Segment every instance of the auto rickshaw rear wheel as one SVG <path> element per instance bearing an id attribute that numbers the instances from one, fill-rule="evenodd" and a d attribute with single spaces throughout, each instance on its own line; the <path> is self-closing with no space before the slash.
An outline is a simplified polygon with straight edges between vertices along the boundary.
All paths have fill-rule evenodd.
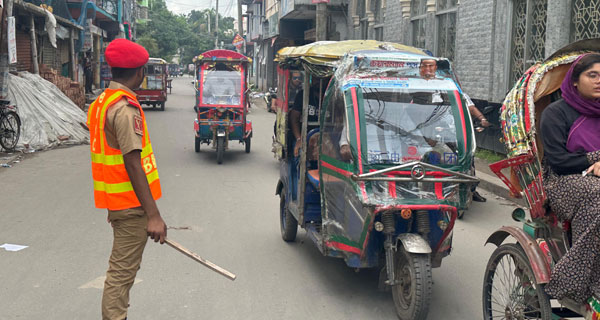
<path id="1" fill-rule="evenodd" d="M 289 212 L 286 201 L 286 188 L 284 187 L 280 193 L 280 227 L 282 238 L 285 242 L 291 242 L 295 240 L 297 232 L 298 223 L 294 216 Z"/>
<path id="2" fill-rule="evenodd" d="M 530 262 L 520 245 L 510 243 L 499 246 L 492 254 L 488 262 L 484 276 L 483 295 L 482 295 L 484 319 L 489 320 L 499 318 L 520 320 L 521 319 L 532 319 L 549 320 L 553 319 L 551 304 L 542 284 L 537 284 Z"/>
<path id="3" fill-rule="evenodd" d="M 395 279 L 397 284 L 392 287 L 393 300 L 398 317 L 402 320 L 426 320 L 431 299 L 433 283 L 430 256 L 426 254 L 415 254 L 407 252 L 402 245 L 399 245 L 395 257 Z"/>
<path id="4" fill-rule="evenodd" d="M 251 137 L 248 137 L 244 139 L 245 148 L 245 152 L 248 153 L 250 153 L 251 149 Z"/>
<path id="5" fill-rule="evenodd" d="M 222 137 L 217 137 L 217 142 L 216 140 L 217 146 L 216 144 L 217 154 L 217 162 L 218 164 L 222 164 L 223 160 L 223 156 L 225 147 L 225 137 L 221 136 Z"/>
<path id="6" fill-rule="evenodd" d="M 200 150 L 201 138 L 196 136 L 195 139 L 195 152 L 200 152 Z"/>
<path id="7" fill-rule="evenodd" d="M 160 102 L 160 111 L 164 111 L 165 109 L 165 102 L 163 101 L 164 102 Z"/>

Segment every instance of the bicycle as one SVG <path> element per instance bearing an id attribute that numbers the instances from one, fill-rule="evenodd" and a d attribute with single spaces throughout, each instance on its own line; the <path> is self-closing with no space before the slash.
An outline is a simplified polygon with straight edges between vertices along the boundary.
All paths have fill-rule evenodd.
<path id="1" fill-rule="evenodd" d="M 0 145 L 4 150 L 9 151 L 13 151 L 16 146 L 20 136 L 20 131 L 21 121 L 17 113 L 17 109 L 15 105 L 10 105 L 10 101 L 6 100 L 0 100 Z"/>

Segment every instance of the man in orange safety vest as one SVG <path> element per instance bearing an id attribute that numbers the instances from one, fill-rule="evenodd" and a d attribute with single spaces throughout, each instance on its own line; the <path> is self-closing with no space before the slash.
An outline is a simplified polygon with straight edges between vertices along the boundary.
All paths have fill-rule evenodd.
<path id="1" fill-rule="evenodd" d="M 113 78 L 108 87 L 90 106 L 88 113 L 94 194 L 96 208 L 108 209 L 108 220 L 113 228 L 113 246 L 107 271 L 102 300 L 102 320 L 126 320 L 129 301 L 129 292 L 134 282 L 137 271 L 140 267 L 143 251 L 149 235 L 155 242 L 164 243 L 167 233 L 167 227 L 161 216 L 155 201 L 162 195 L 155 158 L 149 136 L 145 116 L 133 90 L 139 87 L 144 78 L 144 66 L 149 58 L 148 52 L 140 45 L 124 39 L 116 39 L 109 44 L 105 51 L 106 62 L 110 65 Z"/>

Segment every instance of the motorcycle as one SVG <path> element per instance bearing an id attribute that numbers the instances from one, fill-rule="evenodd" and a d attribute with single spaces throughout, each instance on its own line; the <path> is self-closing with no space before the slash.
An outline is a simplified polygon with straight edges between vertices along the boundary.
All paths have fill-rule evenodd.
<path id="1" fill-rule="evenodd" d="M 276 112 L 274 108 L 272 108 L 272 101 L 277 98 L 277 88 L 269 88 L 267 93 L 264 94 L 263 98 L 265 101 L 268 113 L 269 112 L 274 113 Z"/>

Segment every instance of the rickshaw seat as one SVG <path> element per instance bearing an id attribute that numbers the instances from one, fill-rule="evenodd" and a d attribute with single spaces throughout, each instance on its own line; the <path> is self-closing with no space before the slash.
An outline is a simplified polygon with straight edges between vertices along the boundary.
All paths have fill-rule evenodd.
<path id="1" fill-rule="evenodd" d="M 320 181 L 319 174 L 319 170 L 317 169 L 313 170 L 309 170 L 307 171 L 308 175 L 307 175 L 309 179 L 310 183 L 312 183 L 315 188 L 319 188 Z"/>

